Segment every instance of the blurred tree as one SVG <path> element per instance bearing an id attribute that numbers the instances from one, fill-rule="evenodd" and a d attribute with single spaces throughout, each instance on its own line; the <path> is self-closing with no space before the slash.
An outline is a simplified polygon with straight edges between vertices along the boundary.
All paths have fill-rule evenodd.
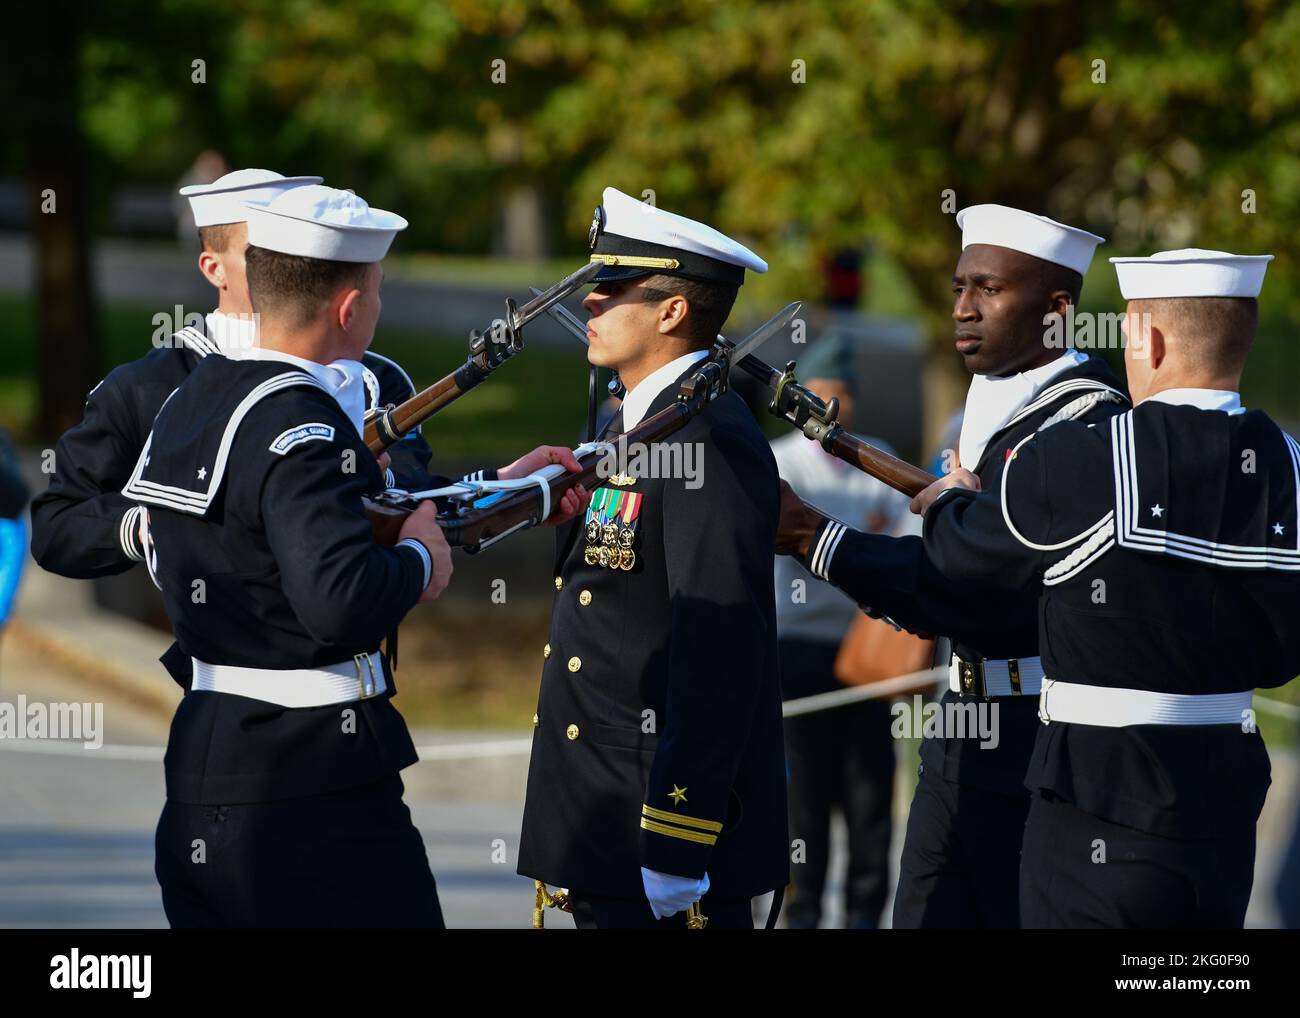
<path id="1" fill-rule="evenodd" d="M 13 49 L 9 71 L 17 75 L 27 101 L 13 103 L 18 139 L 29 155 L 24 171 L 34 241 L 36 288 L 40 312 L 38 322 L 38 432 L 49 435 L 64 430 L 80 418 L 86 394 L 97 380 L 98 340 L 90 262 L 88 162 L 79 120 L 81 78 L 75 1 L 52 0 L 34 9 L 23 9 L 18 36 L 25 42 Z"/>
<path id="2" fill-rule="evenodd" d="M 1020 205 L 1099 232 L 1112 241 L 1102 255 L 1190 244 L 1275 253 L 1265 303 L 1296 320 L 1300 294 L 1293 224 L 1300 214 L 1300 79 L 1293 56 L 1300 44 L 1300 5 L 1274 0 L 1229 5 L 1179 0 L 867 0 L 771 0 L 722 4 L 661 0 L 610 0 L 597 8 L 571 0 L 357 0 L 345 6 L 310 0 L 233 0 L 216 8 L 189 0 L 128 3 L 85 25 L 81 50 L 83 116 L 99 188 L 126 177 L 171 183 L 201 148 L 216 146 L 235 164 L 318 173 L 412 219 L 401 247 L 479 253 L 490 251 L 506 198 L 530 190 L 544 197 L 542 216 L 556 249 L 579 252 L 602 187 L 611 184 L 751 240 L 774 267 L 770 276 L 746 287 L 748 300 L 817 293 L 819 264 L 829 252 L 868 241 L 900 267 L 923 312 L 939 364 L 957 371 L 948 346 L 948 278 L 958 248 L 953 211 L 986 200 Z M 1110 269 L 1099 259 L 1086 292 L 1114 298 Z M 206 82 L 192 83 L 189 65 L 206 60 Z"/>

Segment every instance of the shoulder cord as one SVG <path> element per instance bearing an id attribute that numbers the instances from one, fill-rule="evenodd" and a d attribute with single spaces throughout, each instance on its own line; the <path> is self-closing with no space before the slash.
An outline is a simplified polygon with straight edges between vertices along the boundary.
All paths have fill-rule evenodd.
<path id="1" fill-rule="evenodd" d="M 1092 535 L 1113 518 L 1113 510 L 1089 528 L 1075 536 L 1055 544 L 1041 544 L 1030 541 L 1018 530 L 1011 519 L 1007 502 L 1007 483 L 1011 467 L 1017 457 L 1018 449 L 1038 433 L 1031 433 L 1016 444 L 1008 458 L 1001 479 L 1001 508 L 1004 521 L 1012 534 L 1023 546 L 1040 551 L 1053 551 L 1068 547 Z"/>
<path id="2" fill-rule="evenodd" d="M 1074 420 L 1083 416 L 1100 402 L 1126 402 L 1120 394 L 1110 388 L 1088 392 L 1068 403 L 1045 420 L 1037 430 L 1041 431 L 1052 425 L 1064 420 Z"/>
<path id="3" fill-rule="evenodd" d="M 1113 537 L 1115 529 L 1112 512 L 1101 521 L 1103 525 L 1097 530 L 1081 545 L 1067 556 L 1047 569 L 1044 574 L 1044 585 L 1052 585 L 1052 581 L 1063 578 L 1077 566 L 1081 565 Z"/>

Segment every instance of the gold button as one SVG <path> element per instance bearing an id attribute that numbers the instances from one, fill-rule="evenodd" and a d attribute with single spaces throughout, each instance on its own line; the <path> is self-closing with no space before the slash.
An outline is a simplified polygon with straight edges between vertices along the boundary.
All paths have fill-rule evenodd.
<path id="1" fill-rule="evenodd" d="M 550 643 L 544 644 L 543 653 L 544 658 L 549 658 L 551 655 L 551 648 Z"/>
<path id="2" fill-rule="evenodd" d="M 581 669 L 582 663 L 579 657 L 575 656 L 569 659 L 568 664 L 568 668 L 571 672 L 576 673 Z"/>
<path id="3" fill-rule="evenodd" d="M 566 736 L 571 741 L 576 741 L 579 737 L 579 727 L 575 724 L 570 724 L 566 730 Z"/>
<path id="4" fill-rule="evenodd" d="M 561 576 L 556 576 L 554 580 L 555 588 L 558 592 L 563 589 L 564 581 Z"/>
<path id="5" fill-rule="evenodd" d="M 539 726 L 539 718 L 538 714 L 534 713 L 532 717 L 532 723 L 535 728 Z"/>
<path id="6" fill-rule="evenodd" d="M 590 604 L 592 600 L 592 596 L 589 590 L 584 590 L 580 592 L 578 600 L 582 606 L 586 606 Z"/>

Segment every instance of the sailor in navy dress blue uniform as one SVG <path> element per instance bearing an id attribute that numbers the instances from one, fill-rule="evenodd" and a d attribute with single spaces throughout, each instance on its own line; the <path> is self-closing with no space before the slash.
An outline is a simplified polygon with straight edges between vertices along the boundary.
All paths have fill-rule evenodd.
<path id="1" fill-rule="evenodd" d="M 1101 423 L 1063 422 L 1017 444 L 1000 488 L 977 493 L 950 486 L 974 484 L 962 471 L 923 492 L 926 551 L 934 568 L 955 581 L 1039 587 L 1044 680 L 1039 709 L 1041 721 L 1026 781 L 1035 794 L 1025 830 L 1021 875 L 1022 920 L 1026 927 L 1240 927 L 1253 881 L 1255 826 L 1270 783 L 1270 763 L 1251 708 L 1252 690 L 1286 684 L 1300 669 L 1300 490 L 1300 446 L 1260 411 L 1243 410 L 1237 388 L 1257 322 L 1256 300 L 1269 256 L 1238 256 L 1194 249 L 1115 260 L 1128 307 L 1126 361 L 1135 408 Z"/>
<path id="2" fill-rule="evenodd" d="M 192 185 L 182 190 L 191 203 L 203 246 L 199 267 L 219 292 L 219 309 L 175 332 L 144 356 L 113 369 L 88 396 L 83 420 L 63 435 L 55 447 L 49 486 L 32 504 L 32 554 L 43 568 L 72 578 L 91 578 L 123 572 L 141 561 L 138 506 L 121 495 L 163 401 L 184 382 L 204 358 L 213 355 L 241 357 L 257 343 L 244 274 L 243 255 L 246 244 L 247 202 L 266 203 L 291 188 L 320 182 L 321 177 L 285 177 L 268 170 L 248 169 L 233 172 L 210 185 Z M 436 486 L 442 479 L 429 477 L 430 449 L 417 430 L 389 450 L 391 463 L 383 483 L 412 490 Z M 408 375 L 397 363 L 367 350 L 362 360 L 370 405 L 404 402 L 416 391 Z M 182 686 L 189 684 L 189 660 L 172 648 L 162 659 Z"/>
<path id="3" fill-rule="evenodd" d="M 866 609 L 912 631 L 952 639 L 954 650 L 943 710 L 992 709 L 997 739 L 980 740 L 977 730 L 949 731 L 922 740 L 920 775 L 908 819 L 893 913 L 895 928 L 1018 926 L 1019 850 L 1030 800 L 1023 782 L 1037 731 L 1036 700 L 1041 681 L 1035 589 L 1001 589 L 993 583 L 955 584 L 935 571 L 919 537 L 891 538 L 834 525 L 807 548 L 809 569 L 849 594 Z M 1046 323 L 1066 320 L 1100 237 L 1031 213 L 996 205 L 979 205 L 959 212 L 963 251 L 953 277 L 956 345 L 973 376 L 961 430 L 960 461 L 989 491 L 998 487 L 1010 448 L 1055 420 L 1100 421 L 1128 406 L 1122 386 L 1103 361 L 1045 341 Z M 801 501 L 788 492 L 783 502 L 782 532 L 805 515 Z M 799 541 L 781 550 L 803 550 Z"/>
<path id="4" fill-rule="evenodd" d="M 391 674 L 377 647 L 417 602 L 437 596 L 450 574 L 450 554 L 429 509 L 408 517 L 396 548 L 376 545 L 361 498 L 384 487 L 384 476 L 360 435 L 366 397 L 359 355 L 373 336 L 383 255 L 405 219 L 367 206 L 357 195 L 312 184 L 286 192 L 264 207 L 249 207 L 248 273 L 255 307 L 261 317 L 261 345 L 240 359 L 206 356 L 164 405 L 123 492 L 148 511 L 148 566 L 160 588 L 181 649 L 193 662 L 193 682 L 173 720 L 165 761 L 167 800 L 158 828 L 156 869 L 173 926 L 442 926 L 442 916 L 423 844 L 403 802 L 399 771 L 417 760 L 405 723 L 391 703 Z"/>
<path id="5" fill-rule="evenodd" d="M 537 881 L 538 907 L 560 889 L 580 928 L 685 926 L 696 902 L 711 927 L 752 927 L 751 897 L 786 886 L 789 870 L 785 783 L 771 560 L 778 512 L 777 474 L 770 448 L 752 415 L 737 394 L 720 396 L 675 435 L 647 452 L 676 454 L 679 470 L 657 470 L 636 463 L 636 451 L 594 491 L 586 517 L 558 532 L 553 617 L 543 658 L 518 870 Z M 767 266 L 746 248 L 706 226 L 647 205 L 608 187 L 592 229 L 593 258 L 607 261 L 588 300 L 591 362 L 618 371 L 629 392 L 603 437 L 611 441 L 674 402 L 679 387 L 714 342 L 747 269 L 764 272 Z"/>

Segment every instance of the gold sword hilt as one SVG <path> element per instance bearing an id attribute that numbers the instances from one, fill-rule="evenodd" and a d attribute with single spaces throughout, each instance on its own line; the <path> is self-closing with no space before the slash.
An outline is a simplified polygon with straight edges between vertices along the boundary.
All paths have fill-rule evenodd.
<path id="1" fill-rule="evenodd" d="M 532 929 L 544 929 L 544 913 L 546 908 L 554 908 L 571 913 L 572 909 L 567 893 L 559 892 L 551 894 L 542 881 L 538 880 L 535 884 L 535 900 L 532 919 Z"/>
<path id="2" fill-rule="evenodd" d="M 701 930 L 707 927 L 708 922 L 708 918 L 702 914 L 700 907 L 700 903 L 697 901 L 690 906 L 687 912 L 686 924 L 686 928 L 692 930 Z"/>

